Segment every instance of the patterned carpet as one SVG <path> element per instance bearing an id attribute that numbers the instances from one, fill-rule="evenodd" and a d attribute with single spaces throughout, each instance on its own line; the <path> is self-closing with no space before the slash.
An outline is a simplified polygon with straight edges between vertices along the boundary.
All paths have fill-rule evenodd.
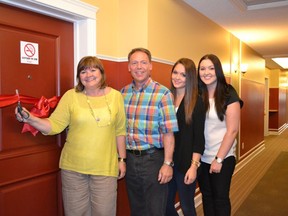
<path id="1" fill-rule="evenodd" d="M 288 216 L 288 152 L 281 152 L 268 170 L 256 186 L 238 209 L 234 215 L 235 216 Z"/>

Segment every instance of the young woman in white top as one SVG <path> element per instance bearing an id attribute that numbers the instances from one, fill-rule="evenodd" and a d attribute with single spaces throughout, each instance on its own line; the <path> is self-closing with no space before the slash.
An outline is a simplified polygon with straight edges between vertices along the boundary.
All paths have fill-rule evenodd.
<path id="1" fill-rule="evenodd" d="M 200 59 L 198 67 L 199 90 L 203 98 L 206 114 L 205 128 L 204 132 L 205 138 L 205 149 L 201 159 L 201 173 L 198 179 L 200 188 L 202 194 L 203 208 L 205 216 L 227 216 L 231 214 L 231 205 L 229 195 L 231 181 L 236 163 L 235 154 L 236 140 L 236 136 L 239 130 L 240 112 L 243 103 L 234 88 L 226 82 L 221 63 L 218 57 L 212 54 L 207 54 Z"/>

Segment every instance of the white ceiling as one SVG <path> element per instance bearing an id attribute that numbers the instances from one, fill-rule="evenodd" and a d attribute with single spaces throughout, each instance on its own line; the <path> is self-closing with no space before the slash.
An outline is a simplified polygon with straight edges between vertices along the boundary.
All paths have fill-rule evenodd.
<path id="1" fill-rule="evenodd" d="M 271 57 L 288 57 L 288 0 L 182 0 L 198 11 L 234 35 L 264 57 L 266 61 L 266 67 L 273 69 L 284 69 L 271 60 Z"/>

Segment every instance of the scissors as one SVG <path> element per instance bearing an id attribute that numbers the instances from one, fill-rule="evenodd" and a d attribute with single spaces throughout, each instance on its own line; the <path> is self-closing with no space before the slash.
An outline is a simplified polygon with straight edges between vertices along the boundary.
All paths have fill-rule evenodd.
<path id="1" fill-rule="evenodd" d="M 28 119 L 30 116 L 29 112 L 28 112 L 24 110 L 23 109 L 20 101 L 20 97 L 18 89 L 16 89 L 16 94 L 18 98 L 17 107 L 17 111 L 21 116 L 23 119 Z M 17 120 L 19 121 L 18 117 Z M 24 111 L 24 115 L 23 113 Z"/>

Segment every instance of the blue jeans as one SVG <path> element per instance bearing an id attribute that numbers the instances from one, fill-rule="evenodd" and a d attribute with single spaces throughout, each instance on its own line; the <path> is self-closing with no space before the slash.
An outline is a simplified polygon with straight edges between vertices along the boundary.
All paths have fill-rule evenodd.
<path id="1" fill-rule="evenodd" d="M 230 156 L 224 160 L 220 173 L 209 173 L 210 166 L 211 165 L 203 162 L 201 164 L 201 172 L 198 178 L 200 189 L 202 194 L 203 210 L 205 216 L 231 216 L 231 205 L 229 195 L 232 176 L 236 165 L 236 161 L 234 156 Z"/>
<path id="2" fill-rule="evenodd" d="M 131 216 L 164 216 L 165 214 L 167 198 L 168 190 L 168 184 L 159 184 L 158 179 L 159 170 L 163 164 L 164 158 L 164 150 L 155 150 L 154 152 L 145 155 L 137 156 L 132 153 L 127 152 L 127 163 L 126 178 L 125 176 L 129 202 L 130 204 Z"/>
<path id="3" fill-rule="evenodd" d="M 171 181 L 169 183 L 169 188 L 166 212 L 166 216 L 178 216 L 178 214 L 174 206 L 175 204 L 175 196 L 178 189 L 178 193 L 180 201 L 181 209 L 184 215 L 191 216 L 196 216 L 196 213 L 194 200 L 196 185 L 196 180 L 191 184 L 188 185 L 184 183 L 184 176 L 186 175 L 178 171 L 176 167 L 174 167 L 173 172 L 173 177 Z"/>

